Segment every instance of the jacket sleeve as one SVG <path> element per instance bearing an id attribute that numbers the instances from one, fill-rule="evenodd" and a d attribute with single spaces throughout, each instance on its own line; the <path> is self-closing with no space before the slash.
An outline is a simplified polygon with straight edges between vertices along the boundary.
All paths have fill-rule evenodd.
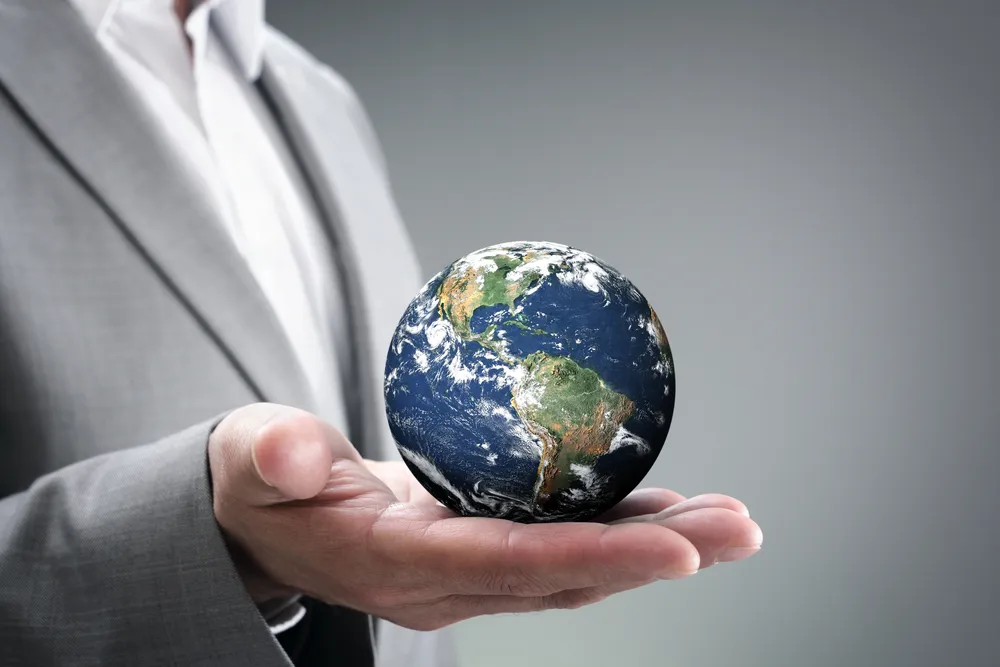
<path id="1" fill-rule="evenodd" d="M 39 478 L 28 490 L 0 501 L 0 664 L 38 667 L 88 665 L 143 667 L 147 665 L 284 666 L 292 665 L 242 584 L 214 517 L 206 442 L 219 417 L 152 444 L 89 459 Z"/>

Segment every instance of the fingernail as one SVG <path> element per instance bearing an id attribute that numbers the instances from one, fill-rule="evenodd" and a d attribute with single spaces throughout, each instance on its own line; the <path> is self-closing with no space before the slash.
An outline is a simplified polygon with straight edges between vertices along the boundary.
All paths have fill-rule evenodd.
<path id="1" fill-rule="evenodd" d="M 657 575 L 657 579 L 664 580 L 678 580 L 686 578 L 700 572 L 700 563 L 698 564 L 692 564 L 696 566 L 691 570 L 683 572 L 678 571 L 673 567 L 668 570 Z"/>
<path id="2" fill-rule="evenodd" d="M 730 547 L 722 551 L 716 558 L 716 562 L 732 562 L 744 559 L 757 553 L 762 548 L 759 546 L 753 546 L 749 547 Z"/>
<path id="3" fill-rule="evenodd" d="M 700 572 L 700 568 L 694 570 L 689 572 L 679 573 L 671 573 L 665 576 L 661 576 L 660 579 L 671 580 L 678 580 L 685 579 L 696 574 Z"/>
<path id="4" fill-rule="evenodd" d="M 748 518 L 750 517 L 750 513 L 748 508 L 744 505 L 741 509 L 741 513 Z"/>

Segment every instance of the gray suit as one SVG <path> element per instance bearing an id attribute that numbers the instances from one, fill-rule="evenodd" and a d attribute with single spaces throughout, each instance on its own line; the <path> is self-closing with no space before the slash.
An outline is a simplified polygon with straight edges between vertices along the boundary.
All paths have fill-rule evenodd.
<path id="1" fill-rule="evenodd" d="M 174 164 L 159 134 L 70 6 L 61 0 L 0 0 L 0 498 L 0 665 L 287 665 L 290 661 L 241 586 L 213 516 L 206 456 L 206 437 L 221 415 L 242 404 L 263 400 L 317 409 L 272 311 L 226 235 L 200 186 Z M 273 30 L 268 35 L 262 86 L 309 181 L 328 227 L 336 263 L 342 269 L 351 330 L 353 418 L 343 426 L 365 455 L 379 459 L 396 455 L 384 416 L 379 382 L 390 334 L 408 301 L 418 290 L 422 277 L 393 203 L 379 148 L 363 111 L 348 84 Z M 300 664 L 366 664 L 363 615 L 311 602 L 307 623 L 295 630 L 291 652 Z M 451 665 L 449 645 L 440 633 L 413 633 L 379 622 L 381 665 Z"/>

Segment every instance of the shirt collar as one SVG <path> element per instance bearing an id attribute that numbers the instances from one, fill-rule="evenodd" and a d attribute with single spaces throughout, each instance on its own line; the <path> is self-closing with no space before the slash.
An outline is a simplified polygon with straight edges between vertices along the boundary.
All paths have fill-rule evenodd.
<path id="1" fill-rule="evenodd" d="M 264 10 L 265 0 L 196 0 L 196 6 L 189 17 L 185 29 L 190 32 L 197 25 L 206 26 L 209 12 L 213 23 L 243 75 L 250 81 L 256 80 L 261 73 L 264 46 L 265 26 Z M 100 35 L 120 3 L 136 0 L 69 0 L 80 13 L 86 24 L 95 35 Z"/>

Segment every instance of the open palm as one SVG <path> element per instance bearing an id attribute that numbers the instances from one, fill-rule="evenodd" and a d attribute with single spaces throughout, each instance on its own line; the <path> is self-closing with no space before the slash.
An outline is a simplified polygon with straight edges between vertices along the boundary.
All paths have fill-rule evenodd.
<path id="1" fill-rule="evenodd" d="M 762 534 L 742 503 L 728 496 L 711 494 L 688 499 L 665 489 L 637 490 L 597 521 L 524 525 L 506 520 L 457 516 L 436 502 L 402 463 L 364 461 L 341 433 L 312 416 L 285 408 L 277 418 L 271 416 L 246 444 L 258 482 L 266 480 L 254 502 L 216 508 L 221 524 L 244 546 L 267 575 L 287 587 L 331 603 L 351 607 L 414 629 L 435 629 L 472 616 L 578 607 L 602 600 L 609 595 L 663 579 L 680 579 L 715 563 L 748 557 L 760 548 Z"/>

